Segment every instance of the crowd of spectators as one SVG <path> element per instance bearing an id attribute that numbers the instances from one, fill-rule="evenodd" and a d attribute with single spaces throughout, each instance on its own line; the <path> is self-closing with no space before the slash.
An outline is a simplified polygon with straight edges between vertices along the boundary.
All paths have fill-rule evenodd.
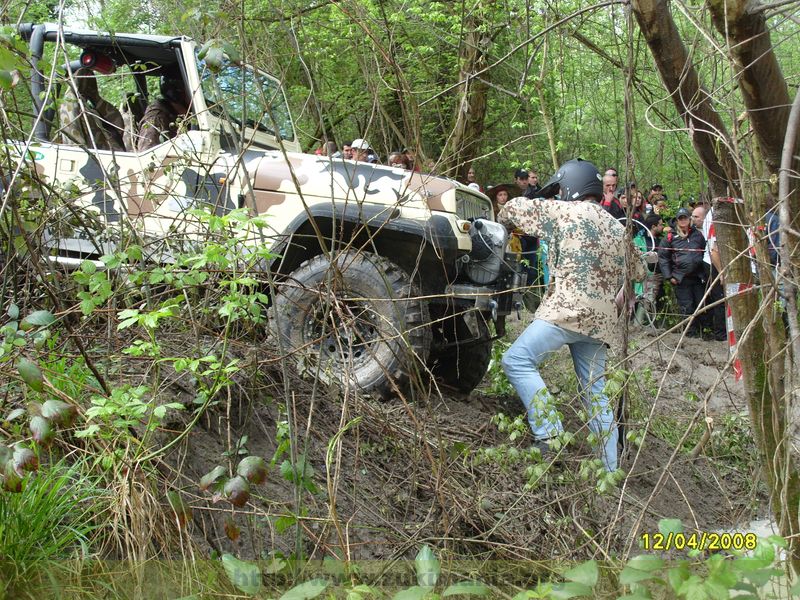
<path id="1" fill-rule="evenodd" d="M 680 206 L 672 217 L 662 184 L 653 184 L 645 196 L 633 182 L 619 188 L 617 181 L 617 171 L 611 167 L 605 172 L 603 206 L 613 216 L 623 222 L 630 220 L 635 234 L 634 241 L 641 250 L 658 252 L 658 265 L 650 265 L 650 274 L 646 281 L 634 286 L 634 292 L 640 300 L 648 293 L 647 300 L 661 316 L 656 322 L 664 324 L 668 292 L 673 294 L 681 319 L 686 322 L 686 336 L 720 341 L 727 340 L 722 292 L 717 269 L 711 263 L 709 250 L 716 241 L 710 237 L 708 229 L 711 219 L 708 205 L 690 198 L 686 206 Z"/>
<path id="2" fill-rule="evenodd" d="M 654 324 L 667 325 L 670 294 L 674 299 L 672 305 L 677 307 L 677 316 L 686 323 L 686 336 L 719 341 L 727 339 L 722 289 L 719 276 L 719 266 L 712 263 L 709 250 L 715 244 L 709 204 L 691 198 L 672 215 L 663 186 L 655 183 L 645 193 L 634 183 L 620 185 L 617 169 L 610 167 L 603 174 L 603 197 L 600 203 L 606 211 L 624 224 L 630 221 L 635 244 L 644 252 L 655 251 L 659 257 L 658 263 L 649 265 L 650 273 L 646 281 L 634 284 L 634 293 L 640 301 L 647 294 L 648 306 L 657 313 Z M 512 231 L 511 250 L 528 260 L 528 285 L 545 286 L 549 277 L 546 264 L 547 243 Z M 486 192 L 492 200 L 496 211 L 509 199 L 519 195 L 534 199 L 541 196 L 537 171 L 520 168 L 513 172 L 513 183 L 486 187 Z M 474 182 L 474 170 L 470 169 L 471 175 Z"/>
<path id="3" fill-rule="evenodd" d="M 319 156 L 326 156 L 333 158 L 351 160 L 373 164 L 382 164 L 378 153 L 366 139 L 358 138 L 351 141 L 344 142 L 340 150 L 336 142 L 330 141 L 316 150 L 315 154 Z M 416 154 L 412 148 L 404 148 L 400 150 L 391 152 L 388 156 L 385 164 L 392 167 L 420 172 L 420 166 L 416 160 Z"/>

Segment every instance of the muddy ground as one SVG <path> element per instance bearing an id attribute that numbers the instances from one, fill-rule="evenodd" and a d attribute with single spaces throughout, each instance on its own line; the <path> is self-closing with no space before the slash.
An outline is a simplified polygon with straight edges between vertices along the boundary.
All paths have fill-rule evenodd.
<path id="1" fill-rule="evenodd" d="M 549 360 L 543 374 L 557 397 L 577 442 L 531 488 L 526 470 L 538 461 L 517 458 L 531 445 L 528 433 L 513 441 L 490 421 L 495 414 L 522 415 L 523 405 L 511 394 L 497 393 L 496 378 L 489 377 L 469 396 L 427 389 L 384 401 L 343 395 L 339 389 L 315 388 L 291 372 L 285 386 L 281 366 L 264 359 L 251 381 L 240 381 L 238 391 L 212 409 L 167 462 L 176 469 L 175 484 L 193 506 L 192 534 L 199 553 L 231 552 L 242 558 L 287 557 L 298 550 L 313 558 L 387 559 L 412 558 L 424 542 L 460 558 L 494 559 L 589 558 L 636 551 L 640 534 L 655 531 L 660 518 L 680 518 L 691 531 L 738 527 L 767 512 L 755 462 L 746 458 L 752 449 L 741 385 L 728 367 L 727 343 L 684 339 L 672 332 L 658 336 L 650 329 L 631 331 L 632 370 L 637 376 L 631 387 L 626 428 L 643 441 L 640 447 L 628 442 L 620 464 L 628 476 L 604 495 L 596 492 L 597 478 L 581 476 L 581 460 L 592 456 L 583 426 L 574 411 L 574 373 L 566 350 Z M 198 489 L 197 482 L 217 464 L 228 465 L 230 448 L 245 435 L 247 452 L 272 460 L 280 441 L 277 422 L 288 421 L 297 433 L 296 455 L 305 454 L 313 472 L 298 486 L 279 470 L 286 454 L 276 461 L 265 484 L 254 486 L 251 501 L 240 510 Z M 713 433 L 703 448 L 697 448 L 709 418 Z M 292 412 L 289 419 L 276 408 L 288 397 Z M 230 521 L 241 533 L 231 536 Z M 501 448 L 486 459 L 486 450 Z M 185 390 L 190 381 L 175 384 Z"/>

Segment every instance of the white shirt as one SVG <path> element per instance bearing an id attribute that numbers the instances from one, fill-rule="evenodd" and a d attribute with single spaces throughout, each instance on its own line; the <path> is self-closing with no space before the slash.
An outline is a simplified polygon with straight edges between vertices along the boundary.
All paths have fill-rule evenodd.
<path id="1" fill-rule="evenodd" d="M 710 208 L 707 212 L 704 219 L 702 227 L 702 233 L 706 240 L 706 246 L 704 251 L 703 260 L 706 264 L 711 265 L 711 259 L 710 252 L 716 245 L 716 236 L 713 221 L 713 208 Z"/>

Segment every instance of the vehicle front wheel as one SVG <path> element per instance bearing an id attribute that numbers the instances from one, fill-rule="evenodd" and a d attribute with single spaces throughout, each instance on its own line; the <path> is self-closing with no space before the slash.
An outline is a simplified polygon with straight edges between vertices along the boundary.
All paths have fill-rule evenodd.
<path id="1" fill-rule="evenodd" d="M 295 359 L 304 373 L 327 382 L 339 381 L 344 385 L 354 385 L 361 390 L 383 394 L 391 392 L 393 384 L 403 386 L 417 361 L 424 363 L 430 350 L 430 332 L 427 305 L 420 297 L 408 274 L 388 259 L 371 253 L 352 251 L 344 251 L 331 260 L 322 254 L 305 262 L 281 284 L 275 302 L 276 313 L 272 328 L 281 338 L 284 354 Z"/>
<path id="2" fill-rule="evenodd" d="M 446 344 L 445 348 L 433 352 L 431 363 L 434 376 L 442 382 L 465 393 L 469 393 L 480 384 L 488 369 L 491 359 L 492 344 L 490 331 L 483 316 L 478 316 L 472 324 L 476 331 L 471 331 L 463 316 L 453 317 L 439 337 Z"/>

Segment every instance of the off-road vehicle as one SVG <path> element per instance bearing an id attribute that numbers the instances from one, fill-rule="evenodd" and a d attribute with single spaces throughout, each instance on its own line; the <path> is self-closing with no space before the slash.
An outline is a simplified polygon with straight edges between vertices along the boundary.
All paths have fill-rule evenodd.
<path id="1" fill-rule="evenodd" d="M 17 155 L 51 189 L 78 189 L 71 202 L 95 213 L 108 232 L 125 223 L 158 248 L 158 242 L 196 233 L 187 210 L 203 206 L 219 214 L 241 207 L 266 218 L 270 235 L 252 242 L 270 247 L 276 258 L 263 268 L 278 282 L 272 319 L 273 341 L 302 364 L 315 366 L 319 376 L 351 382 L 366 390 L 385 390 L 423 364 L 447 384 L 469 391 L 480 382 L 490 361 L 491 335 L 502 334 L 506 316 L 516 308 L 521 279 L 512 257 L 506 255 L 507 232 L 493 220 L 493 208 L 486 195 L 448 179 L 401 169 L 301 153 L 285 95 L 277 78 L 185 37 L 85 31 L 51 24 L 25 24 L 18 31 L 28 45 L 32 67 L 30 90 L 36 115 L 31 144 L 19 139 L 10 143 Z M 143 108 L 158 96 L 159 82 L 181 81 L 191 107 L 177 123 L 177 134 L 146 150 L 136 149 Z M 62 264 L 76 266 L 107 251 L 96 233 L 73 228 L 71 234 L 56 234 L 50 242 L 54 258 Z M 168 252 L 152 252 L 151 258 L 168 261 Z M 85 96 L 97 84 L 100 93 Z"/>

